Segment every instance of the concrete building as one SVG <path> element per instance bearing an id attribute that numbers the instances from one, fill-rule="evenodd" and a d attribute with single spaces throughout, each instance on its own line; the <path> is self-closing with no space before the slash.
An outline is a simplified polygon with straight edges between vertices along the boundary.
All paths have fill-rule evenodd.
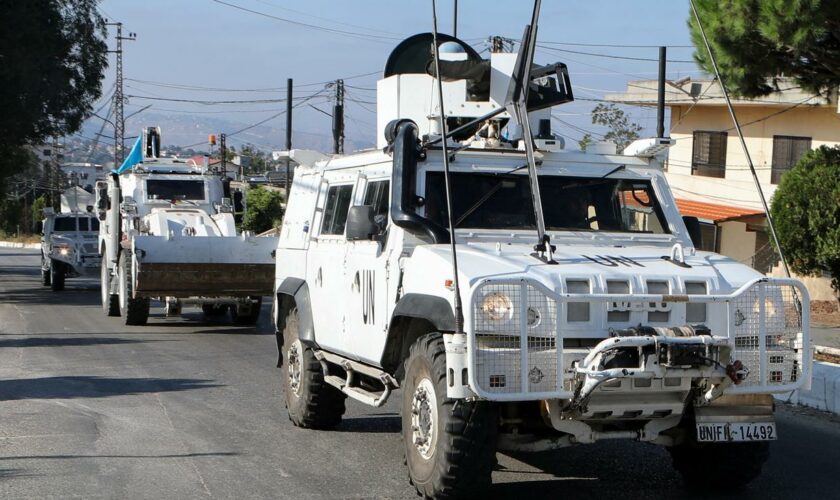
<path id="1" fill-rule="evenodd" d="M 666 85 L 666 105 L 670 110 L 670 135 L 676 142 L 669 150 L 665 165 L 666 175 L 683 214 L 696 216 L 701 220 L 705 247 L 751 265 L 762 272 L 776 274 L 776 258 L 766 230 L 766 222 L 757 190 L 719 85 L 714 81 L 691 81 L 687 79 Z M 781 82 L 779 91 L 759 99 L 734 99 L 733 103 L 763 191 L 769 203 L 782 176 L 807 152 L 822 145 L 840 145 L 840 118 L 836 94 L 827 99 L 805 92 L 792 82 Z M 657 81 L 629 81 L 626 92 L 607 96 L 608 100 L 625 104 L 656 106 Z M 831 300 L 834 296 L 826 279 L 807 280 L 814 300 Z"/>

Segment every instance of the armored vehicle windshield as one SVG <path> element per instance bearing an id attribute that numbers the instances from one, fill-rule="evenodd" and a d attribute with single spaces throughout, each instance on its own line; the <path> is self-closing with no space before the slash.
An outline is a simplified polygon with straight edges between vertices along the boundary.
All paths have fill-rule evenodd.
<path id="1" fill-rule="evenodd" d="M 146 183 L 147 193 L 148 200 L 182 200 L 203 201 L 205 197 L 204 181 L 200 180 L 151 179 L 148 179 Z"/>
<path id="2" fill-rule="evenodd" d="M 665 217 L 649 181 L 559 176 L 540 176 L 539 183 L 542 196 L 546 229 L 556 231 L 591 231 L 669 234 Z M 451 173 L 453 220 L 455 228 L 490 229 L 536 229 L 528 177 L 521 174 Z M 446 225 L 446 203 L 443 172 L 427 172 L 425 215 L 442 226 Z"/>

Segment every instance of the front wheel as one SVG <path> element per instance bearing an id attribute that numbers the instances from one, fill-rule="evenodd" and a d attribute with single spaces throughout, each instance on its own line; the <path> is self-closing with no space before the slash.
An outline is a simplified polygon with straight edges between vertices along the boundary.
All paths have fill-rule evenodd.
<path id="1" fill-rule="evenodd" d="M 101 263 L 101 300 L 103 309 L 107 316 L 120 316 L 119 294 L 111 293 L 111 275 L 105 255 L 103 257 Z"/>
<path id="2" fill-rule="evenodd" d="M 769 459 L 769 442 L 703 443 L 699 443 L 692 439 L 688 442 L 669 448 L 674 467 L 682 476 L 684 481 L 688 487 L 700 491 L 719 490 L 717 491 L 736 489 L 744 486 L 760 475 L 764 464 Z"/>
<path id="3" fill-rule="evenodd" d="M 497 412 L 494 404 L 484 401 L 455 400 L 446 397 L 446 372 L 445 349 L 441 334 L 431 333 L 418 339 L 412 346 L 405 367 L 402 408 L 402 434 L 410 480 L 420 496 L 434 498 L 480 497 L 491 484 L 491 474 L 495 461 L 497 426 Z"/>
<path id="4" fill-rule="evenodd" d="M 119 307 L 121 316 L 125 319 L 125 325 L 145 325 L 148 319 L 150 304 L 149 298 L 133 298 L 133 277 L 130 257 L 129 252 L 125 251 L 120 255 L 119 264 Z"/>
<path id="5" fill-rule="evenodd" d="M 54 291 L 60 291 L 64 290 L 65 286 L 65 275 L 63 266 L 55 262 L 51 262 L 50 267 L 50 279 L 51 289 Z"/>
<path id="6" fill-rule="evenodd" d="M 41 260 L 41 282 L 43 286 L 51 286 L 51 271 L 49 266 L 49 262 L 42 253 Z"/>

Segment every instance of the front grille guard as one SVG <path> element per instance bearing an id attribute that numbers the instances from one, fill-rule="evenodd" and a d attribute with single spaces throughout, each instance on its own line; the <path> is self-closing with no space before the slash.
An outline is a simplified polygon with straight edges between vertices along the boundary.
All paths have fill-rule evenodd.
<path id="1" fill-rule="evenodd" d="M 469 383 L 473 391 L 481 398 L 500 401 L 574 398 L 581 376 L 575 368 L 563 365 L 564 315 L 569 311 L 568 304 L 603 304 L 596 311 L 605 311 L 610 303 L 623 302 L 627 304 L 664 303 L 675 305 L 697 303 L 712 304 L 707 312 L 726 315 L 711 318 L 713 336 L 693 341 L 728 346 L 731 350 L 731 359 L 741 361 L 750 373 L 740 384 L 726 387 L 725 394 L 752 393 L 781 393 L 810 386 L 811 370 L 809 327 L 809 296 L 806 288 L 798 280 L 778 278 L 759 278 L 747 283 L 730 295 L 593 294 L 556 293 L 538 283 L 523 279 L 489 280 L 479 283 L 472 292 L 471 327 L 467 340 L 470 357 Z M 493 297 L 491 311 L 504 317 L 503 324 L 490 320 L 481 309 L 483 301 L 490 293 L 508 296 L 512 307 L 506 310 L 504 300 Z M 656 378 L 664 375 L 605 373 L 586 365 L 585 361 L 576 368 L 590 368 L 589 379 L 632 377 Z M 723 371 L 723 365 L 700 373 L 672 368 L 670 376 L 708 376 L 712 370 L 718 377 Z M 612 348 L 608 342 L 601 342 L 586 359 L 594 359 L 597 351 Z M 692 342 L 690 337 L 684 340 L 658 336 L 658 342 Z M 720 360 L 724 366 L 729 360 Z"/>

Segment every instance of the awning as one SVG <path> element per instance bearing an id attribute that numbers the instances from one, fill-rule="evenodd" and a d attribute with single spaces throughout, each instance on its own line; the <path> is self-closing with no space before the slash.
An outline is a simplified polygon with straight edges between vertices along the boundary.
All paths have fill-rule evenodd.
<path id="1" fill-rule="evenodd" d="M 684 199 L 675 199 L 679 212 L 684 216 L 692 216 L 696 217 L 703 222 L 713 223 L 717 223 L 729 221 L 750 219 L 750 222 L 755 222 L 756 217 L 763 218 L 765 212 L 751 208 L 740 207 L 729 205 L 723 205 Z"/>

